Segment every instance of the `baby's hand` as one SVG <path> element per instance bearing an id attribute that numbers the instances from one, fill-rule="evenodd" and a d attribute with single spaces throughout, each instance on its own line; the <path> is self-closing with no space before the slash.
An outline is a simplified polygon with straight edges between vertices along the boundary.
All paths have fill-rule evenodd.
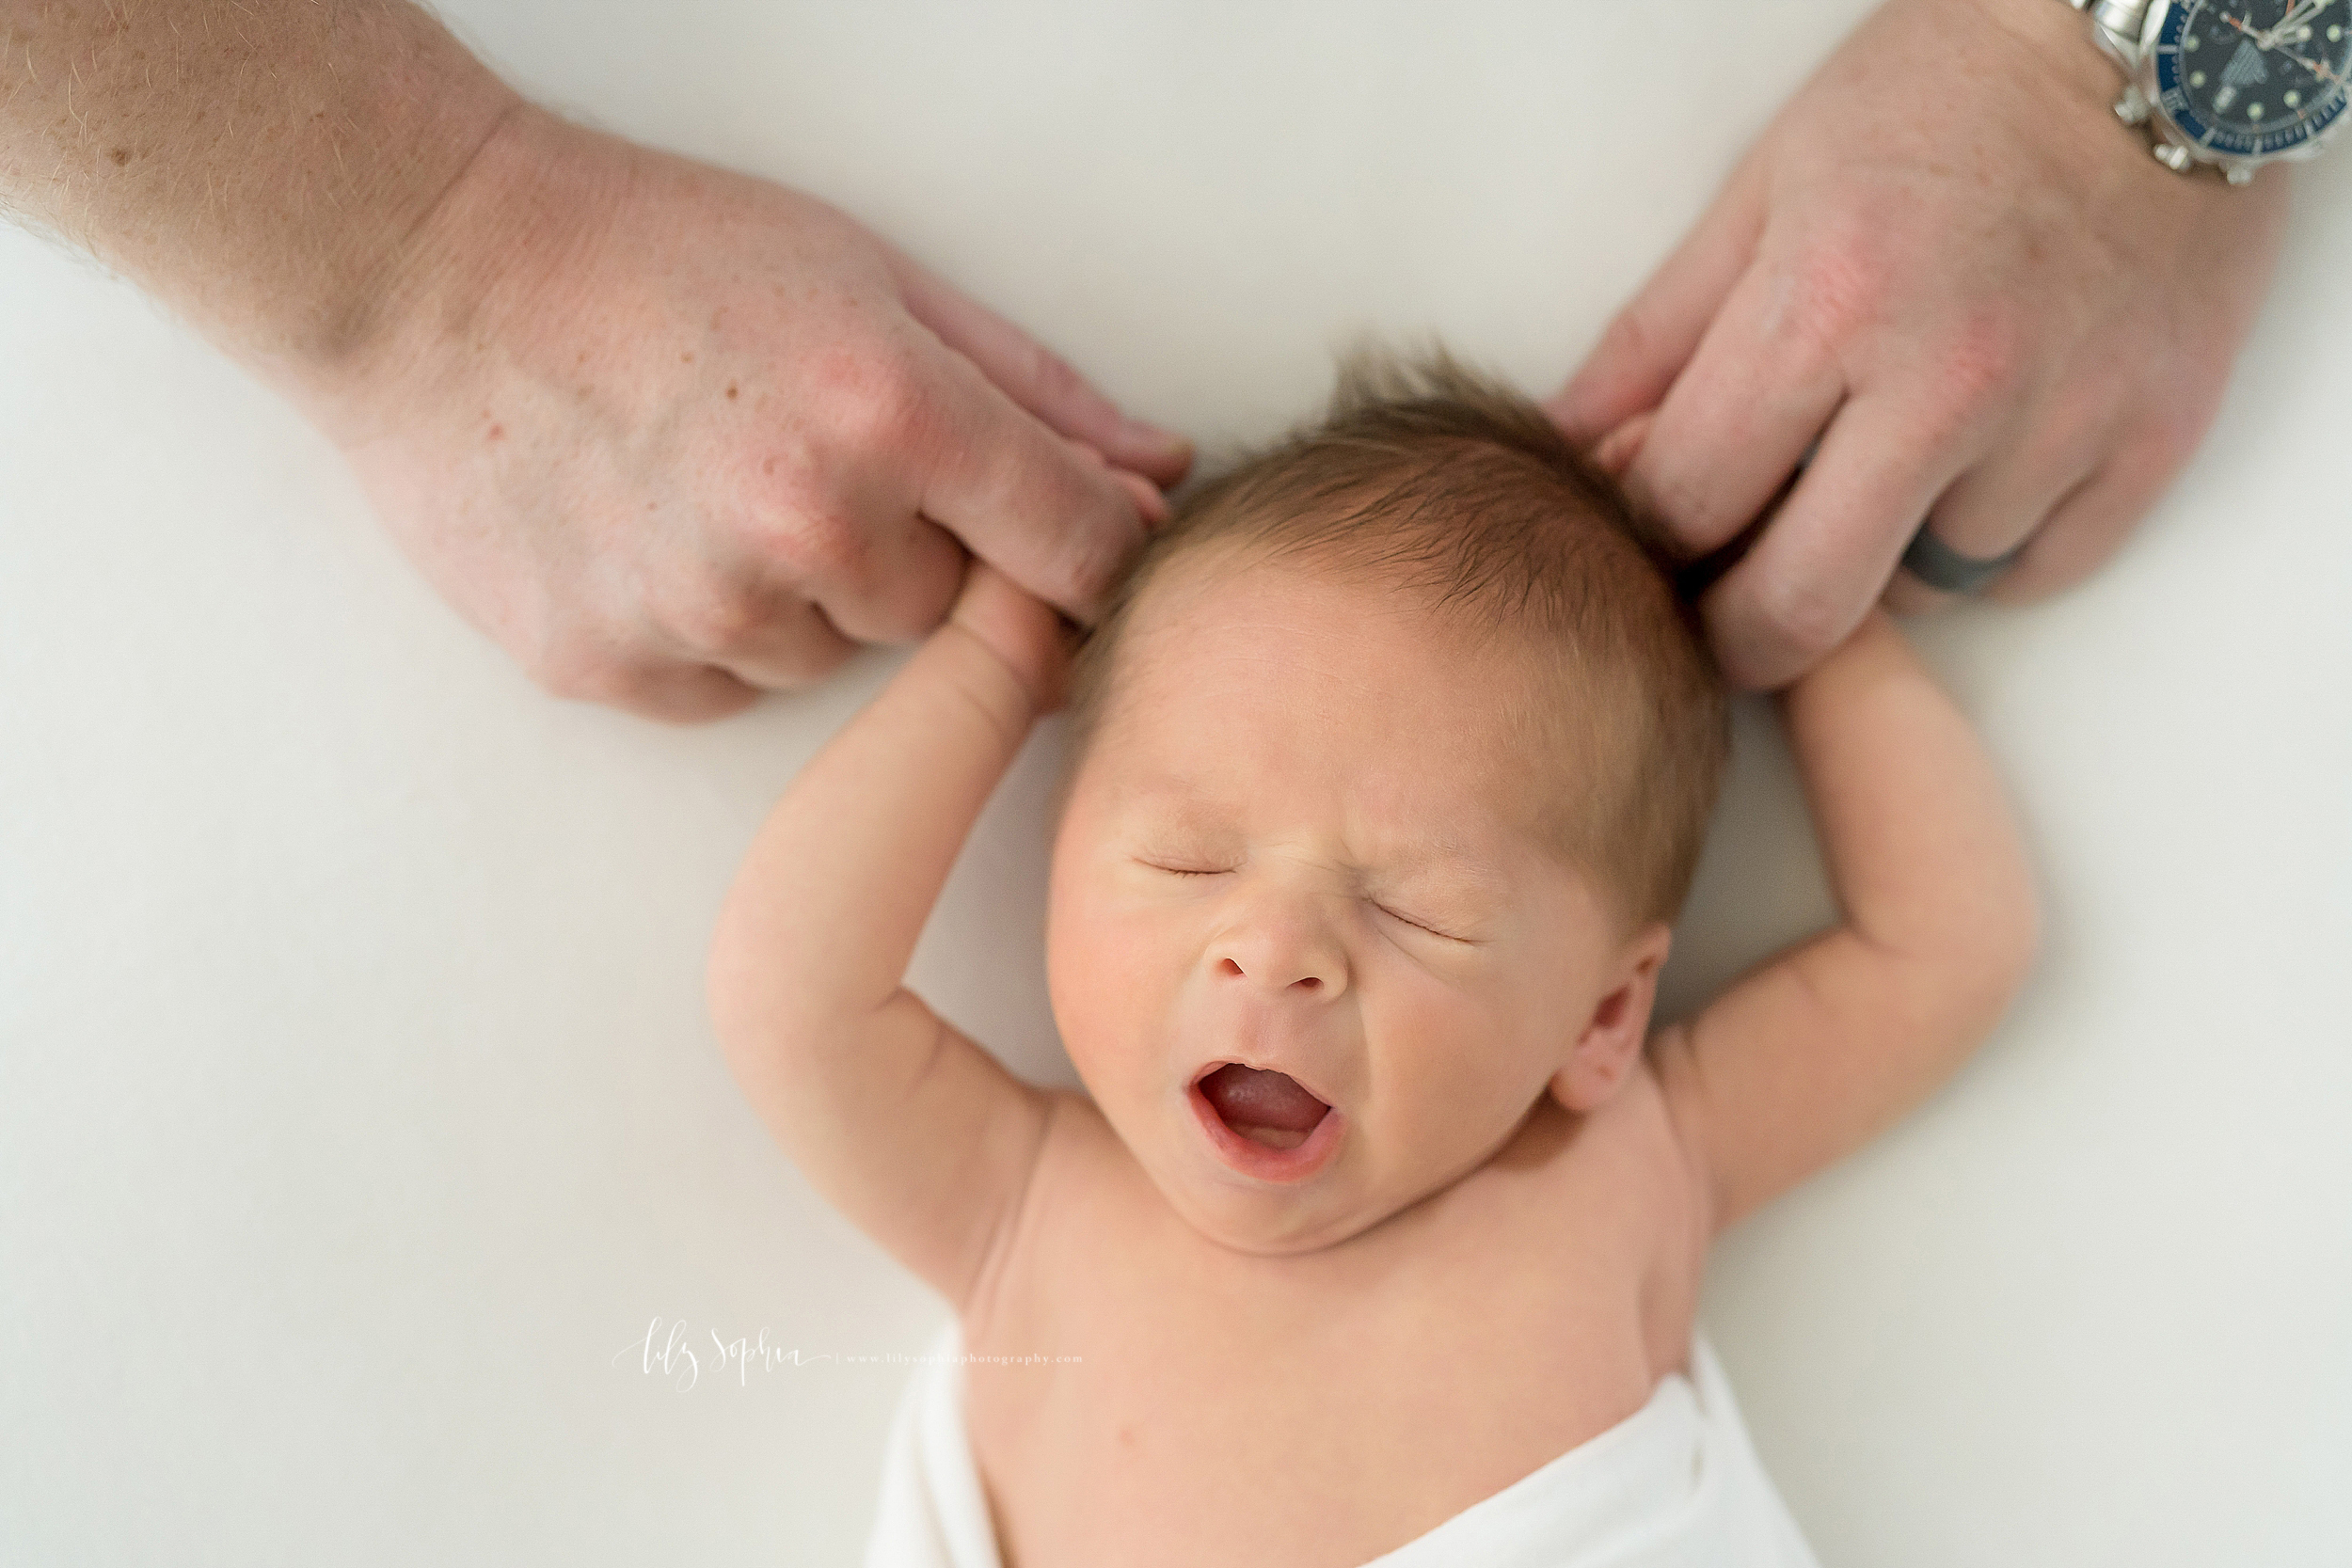
<path id="1" fill-rule="evenodd" d="M 947 622 L 976 637 L 1000 659 L 1027 690 L 1039 717 L 1056 711 L 1065 700 L 1072 642 L 1072 628 L 1053 607 L 1031 594 L 1001 572 L 976 558 L 969 562 L 964 583 Z M 1073 439 L 1067 444 L 1084 462 L 1104 470 L 1131 495 L 1148 530 L 1161 526 L 1171 515 L 1167 499 L 1149 479 L 1112 467 L 1099 451 Z"/>
<path id="2" fill-rule="evenodd" d="M 970 562 L 962 589 L 951 611 L 948 624 L 977 639 L 993 654 L 1025 688 L 1040 716 L 1055 711 L 1064 700 L 1069 663 L 1068 631 L 1057 610 L 1020 588 L 1011 578 L 977 558 Z"/>

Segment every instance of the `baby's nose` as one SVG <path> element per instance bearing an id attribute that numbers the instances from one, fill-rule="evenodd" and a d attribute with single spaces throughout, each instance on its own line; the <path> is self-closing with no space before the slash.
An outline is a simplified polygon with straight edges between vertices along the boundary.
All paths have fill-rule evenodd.
<path id="1" fill-rule="evenodd" d="M 1345 990 L 1349 978 L 1344 951 L 1327 931 L 1313 923 L 1293 916 L 1258 917 L 1226 931 L 1212 946 L 1209 956 L 1212 977 L 1228 983 L 1248 982 L 1268 992 L 1306 999 L 1328 1000 Z"/>

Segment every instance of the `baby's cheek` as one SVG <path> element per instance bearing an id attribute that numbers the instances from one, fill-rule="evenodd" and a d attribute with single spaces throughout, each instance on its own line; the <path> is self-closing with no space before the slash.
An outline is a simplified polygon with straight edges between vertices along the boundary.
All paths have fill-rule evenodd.
<path id="1" fill-rule="evenodd" d="M 1073 1063 L 1100 1093 L 1099 1074 L 1133 1049 L 1133 1041 L 1149 1033 L 1143 1024 L 1164 1002 L 1165 984 L 1154 974 L 1155 943 L 1146 922 L 1109 900 L 1058 888 L 1049 911 L 1047 943 L 1049 992 L 1057 1026 Z"/>
<path id="2" fill-rule="evenodd" d="M 1452 1168 L 1470 1153 L 1486 1149 L 1526 1113 L 1549 1076 L 1533 1076 L 1529 1053 L 1516 1045 L 1511 1021 L 1453 990 L 1407 983 L 1384 995 L 1377 1016 L 1366 1020 L 1382 1061 L 1383 1097 L 1396 1114 L 1396 1129 L 1436 1167 Z"/>

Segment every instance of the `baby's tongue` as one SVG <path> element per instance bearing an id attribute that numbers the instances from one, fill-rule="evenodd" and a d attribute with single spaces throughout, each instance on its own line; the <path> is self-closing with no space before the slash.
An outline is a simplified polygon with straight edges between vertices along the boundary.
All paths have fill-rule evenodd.
<path id="1" fill-rule="evenodd" d="M 1223 1120 L 1236 1132 L 1272 1148 L 1286 1149 L 1299 1146 L 1327 1112 L 1328 1107 L 1286 1074 L 1229 1064 L 1201 1081 L 1201 1093 Z"/>

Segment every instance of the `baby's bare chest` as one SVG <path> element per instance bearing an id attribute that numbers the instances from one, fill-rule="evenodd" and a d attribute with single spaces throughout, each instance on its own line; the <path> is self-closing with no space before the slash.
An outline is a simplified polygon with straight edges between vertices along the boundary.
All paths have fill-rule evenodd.
<path id="1" fill-rule="evenodd" d="M 1569 1168 L 1482 1182 L 1479 1175 L 1350 1246 L 1303 1259 L 1257 1259 L 1224 1250 L 1148 1206 L 1151 1190 L 1042 1193 L 985 1313 L 965 1325 L 972 1353 L 1041 1358 L 967 1367 L 967 1428 L 1009 1568 L 1166 1563 L 1353 1568 L 1422 1534 L 1637 1411 L 1687 1347 L 1697 1270 L 1661 1269 L 1656 1217 L 1630 1212 L 1644 1195 L 1597 1192 L 1597 1172 Z"/>

